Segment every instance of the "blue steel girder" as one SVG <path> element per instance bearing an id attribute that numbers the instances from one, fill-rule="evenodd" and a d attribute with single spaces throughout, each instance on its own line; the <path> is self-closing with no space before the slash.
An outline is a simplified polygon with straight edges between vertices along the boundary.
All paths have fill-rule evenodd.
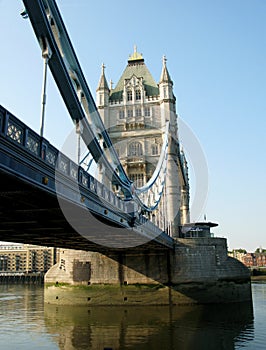
<path id="1" fill-rule="evenodd" d="M 106 131 L 80 66 L 59 11 L 55 2 L 50 0 L 45 1 L 39 0 L 34 1 L 30 0 L 23 0 L 27 12 L 31 21 L 36 36 L 43 51 L 50 50 L 50 57 L 48 61 L 49 67 L 72 119 L 75 124 L 79 122 L 82 130 L 81 135 L 86 145 L 97 163 L 102 163 L 106 170 L 106 174 L 112 179 L 113 184 L 117 184 L 121 186 L 126 198 L 132 198 L 131 189 L 132 183 L 128 178 L 114 150 L 109 136 Z M 108 153 L 111 157 L 111 161 L 108 160 L 102 146 L 96 136 L 98 136 L 103 139 L 105 147 L 108 148 Z M 86 104 L 81 105 L 77 92 L 79 89 L 86 98 Z M 55 30 L 60 38 L 60 45 L 54 34 Z M 64 46 L 63 57 L 60 48 L 62 51 L 62 42 Z M 49 10 L 50 24 L 47 15 L 47 11 Z"/>
<path id="2" fill-rule="evenodd" d="M 134 200 L 142 210 L 151 212 L 156 209 L 162 196 L 165 179 L 167 163 L 168 137 L 169 122 L 165 126 L 165 136 L 160 159 L 153 175 L 149 182 L 144 186 L 140 188 L 135 188 L 134 184 L 127 176 L 113 147 L 111 140 L 100 116 L 80 66 L 55 0 L 23 0 L 25 7 L 42 50 L 44 57 L 48 58 L 48 64 L 72 119 L 75 124 L 79 123 L 82 138 L 92 155 L 96 163 L 101 163 L 105 170 L 105 175 L 110 179 L 112 184 L 120 187 L 126 200 Z"/>

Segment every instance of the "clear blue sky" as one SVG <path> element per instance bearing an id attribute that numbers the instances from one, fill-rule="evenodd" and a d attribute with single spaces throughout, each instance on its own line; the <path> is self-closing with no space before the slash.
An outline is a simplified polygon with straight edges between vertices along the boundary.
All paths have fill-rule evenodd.
<path id="1" fill-rule="evenodd" d="M 167 56 L 167 65 L 174 84 L 174 91 L 178 101 L 178 111 L 180 118 L 187 123 L 198 139 L 207 159 L 209 175 L 209 190 L 206 205 L 201 214 L 207 214 L 207 220 L 219 222 L 219 227 L 214 230 L 216 235 L 228 237 L 229 249 L 242 247 L 251 251 L 260 246 L 266 247 L 266 226 L 262 220 L 266 214 L 266 188 L 265 184 L 266 164 L 265 158 L 266 144 L 266 0 L 203 0 L 127 1 L 57 0 L 59 7 L 85 75 L 94 95 L 99 78 L 102 61 L 106 66 L 106 76 L 116 84 L 126 65 L 128 56 L 136 44 L 155 80 L 159 80 L 163 54 Z M 0 40 L 1 46 L 0 83 L 0 103 L 35 130 L 39 132 L 40 105 L 42 80 L 42 65 L 41 52 L 29 21 L 21 18 L 22 0 L 0 0 Z M 56 146 L 60 148 L 73 126 L 52 77 L 49 73 L 45 137 Z"/>

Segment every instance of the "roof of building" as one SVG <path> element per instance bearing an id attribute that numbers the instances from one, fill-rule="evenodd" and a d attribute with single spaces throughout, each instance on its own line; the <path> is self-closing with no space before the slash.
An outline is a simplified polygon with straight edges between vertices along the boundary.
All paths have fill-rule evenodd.
<path id="1" fill-rule="evenodd" d="M 214 227 L 218 226 L 218 224 L 213 222 L 201 221 L 202 222 L 197 222 L 187 223 L 182 226 L 190 227 L 191 225 L 191 227 L 198 226 L 203 226 Z"/>
<path id="2" fill-rule="evenodd" d="M 110 100 L 114 101 L 115 100 L 122 100 L 122 96 L 124 87 L 124 81 L 131 79 L 134 74 L 138 78 L 143 78 L 143 82 L 146 93 L 146 96 L 159 96 L 159 89 L 157 84 L 154 80 L 146 65 L 145 66 L 143 55 L 137 52 L 135 47 L 134 52 L 128 59 L 128 64 L 125 69 L 116 86 L 110 93 Z"/>

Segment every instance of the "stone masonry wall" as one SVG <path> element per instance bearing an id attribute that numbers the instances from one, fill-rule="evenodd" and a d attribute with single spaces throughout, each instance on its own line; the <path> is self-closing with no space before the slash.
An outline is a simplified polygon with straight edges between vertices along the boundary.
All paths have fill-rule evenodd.
<path id="1" fill-rule="evenodd" d="M 125 303 L 132 305 L 157 305 L 218 302 L 242 301 L 251 299 L 249 270 L 237 260 L 227 257 L 227 251 L 226 240 L 222 238 L 199 238 L 195 239 L 176 239 L 176 246 L 174 251 L 148 251 L 144 254 L 136 252 L 120 253 L 107 256 L 94 252 L 88 252 L 69 250 L 62 250 L 60 256 L 60 262 L 47 272 L 45 279 L 46 288 L 45 293 L 45 301 L 53 303 L 89 303 L 93 305 L 119 305 Z"/>

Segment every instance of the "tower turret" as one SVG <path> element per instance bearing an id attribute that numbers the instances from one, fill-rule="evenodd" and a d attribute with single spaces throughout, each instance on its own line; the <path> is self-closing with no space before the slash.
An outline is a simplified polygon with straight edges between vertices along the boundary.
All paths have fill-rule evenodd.
<path id="1" fill-rule="evenodd" d="M 96 92 L 97 92 L 97 105 L 99 109 L 108 105 L 110 91 L 105 75 L 105 66 L 106 65 L 102 64 L 102 67 L 100 79 L 98 85 Z"/>
<path id="2" fill-rule="evenodd" d="M 166 63 L 167 60 L 165 56 L 163 56 L 163 65 L 159 83 L 160 99 L 163 100 L 171 100 L 171 101 L 175 100 L 173 93 L 173 83 L 170 77 L 170 75 L 167 68 Z"/>

